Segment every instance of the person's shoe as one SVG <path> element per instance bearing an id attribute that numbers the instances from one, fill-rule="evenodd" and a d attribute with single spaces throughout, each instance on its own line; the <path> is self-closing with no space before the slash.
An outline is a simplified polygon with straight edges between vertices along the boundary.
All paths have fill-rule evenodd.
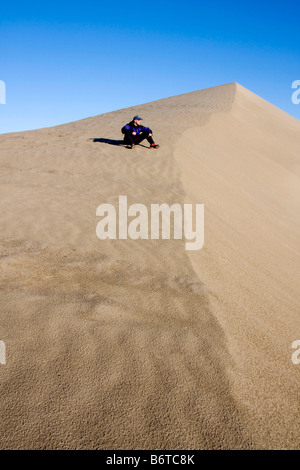
<path id="1" fill-rule="evenodd" d="M 129 149 L 134 149 L 135 147 L 135 145 L 133 144 L 129 144 L 129 146 L 128 144 L 126 148 Z"/>
<path id="2" fill-rule="evenodd" d="M 159 145 L 154 143 L 150 145 L 150 149 L 153 149 L 151 148 L 155 149 L 159 148 Z"/>

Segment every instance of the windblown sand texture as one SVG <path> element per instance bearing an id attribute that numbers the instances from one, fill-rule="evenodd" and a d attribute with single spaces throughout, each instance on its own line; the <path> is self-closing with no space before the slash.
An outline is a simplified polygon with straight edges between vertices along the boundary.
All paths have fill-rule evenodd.
<path id="1" fill-rule="evenodd" d="M 236 83 L 225 85 L 169 98 L 55 127 L 0 136 L 1 204 L 1 280 L 0 339 L 6 343 L 6 365 L 0 365 L 0 449 L 293 449 L 300 448 L 299 399 L 300 366 L 291 363 L 292 342 L 300 338 L 299 301 L 299 176 L 300 122 Z M 102 203 L 113 203 L 117 208 L 119 195 L 128 195 L 128 203 L 191 203 L 205 204 L 205 244 L 201 251 L 186 251 L 184 240 L 99 240 L 96 236 L 96 207 Z M 141 114 L 161 148 L 153 151 L 141 146 L 133 150 L 97 141 L 102 138 L 121 139 L 120 128 L 136 114 Z"/>

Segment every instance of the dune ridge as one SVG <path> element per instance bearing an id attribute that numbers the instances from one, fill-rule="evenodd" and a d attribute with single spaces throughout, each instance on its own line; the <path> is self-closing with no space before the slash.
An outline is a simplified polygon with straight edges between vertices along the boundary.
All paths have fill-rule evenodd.
<path id="1" fill-rule="evenodd" d="M 300 123 L 236 83 L 232 83 L 161 100 L 55 127 L 13 134 L 0 135 L 1 157 L 1 292 L 0 337 L 7 346 L 7 365 L 0 368 L 0 448 L 79 449 L 164 449 L 299 448 L 299 370 L 291 363 L 289 347 L 299 332 L 297 276 L 298 203 Z M 117 205 L 118 196 L 127 195 L 129 203 L 205 203 L 205 244 L 201 251 L 188 253 L 180 240 L 98 240 L 95 233 L 97 205 L 104 202 Z M 140 113 L 162 147 L 157 152 L 140 146 L 133 151 L 100 142 L 100 138 L 119 139 L 119 129 L 135 115 Z"/>

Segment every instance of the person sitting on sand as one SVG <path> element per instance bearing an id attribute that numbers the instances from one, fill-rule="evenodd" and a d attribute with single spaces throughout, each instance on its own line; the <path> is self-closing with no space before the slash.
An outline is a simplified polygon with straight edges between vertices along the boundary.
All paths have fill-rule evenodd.
<path id="1" fill-rule="evenodd" d="M 145 139 L 150 143 L 150 148 L 157 148 L 160 146 L 155 143 L 152 137 L 152 130 L 149 128 L 141 125 L 142 118 L 139 116 L 134 116 L 133 120 L 127 124 L 123 127 L 122 127 L 121 131 L 124 135 L 124 143 L 128 145 L 128 148 L 133 148 Z"/>

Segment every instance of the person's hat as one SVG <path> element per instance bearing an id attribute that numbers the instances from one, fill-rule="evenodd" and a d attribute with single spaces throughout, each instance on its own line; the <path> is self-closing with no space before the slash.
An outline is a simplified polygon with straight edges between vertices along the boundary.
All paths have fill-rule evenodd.
<path id="1" fill-rule="evenodd" d="M 133 120 L 144 120 L 139 116 L 134 116 Z"/>

